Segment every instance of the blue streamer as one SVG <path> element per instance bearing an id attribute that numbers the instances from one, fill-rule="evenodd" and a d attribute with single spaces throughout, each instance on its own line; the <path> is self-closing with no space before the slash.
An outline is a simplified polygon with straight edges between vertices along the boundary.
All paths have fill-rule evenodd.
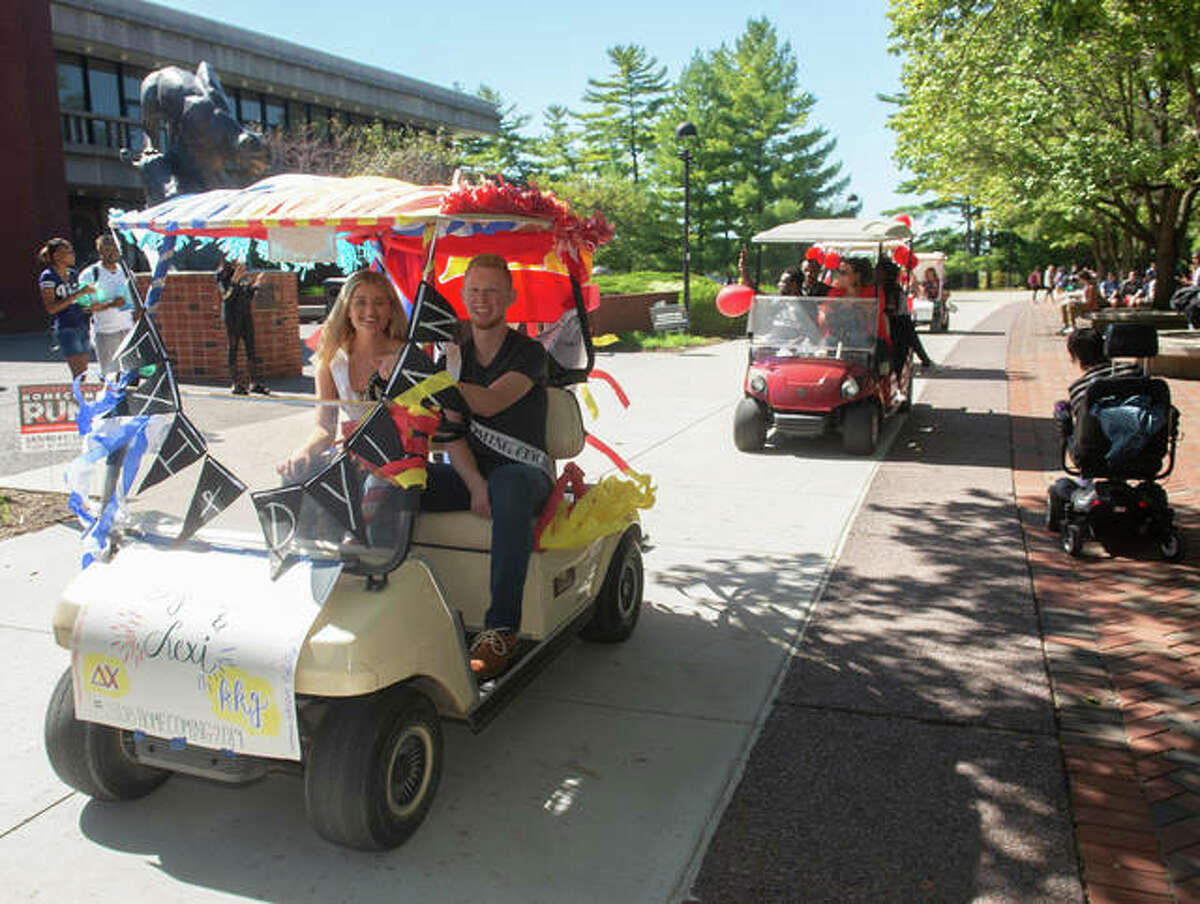
<path id="1" fill-rule="evenodd" d="M 106 382 L 105 391 L 95 402 L 89 403 L 84 400 L 80 384 L 85 375 L 81 374 L 73 380 L 73 393 L 79 405 L 79 411 L 76 419 L 79 436 L 87 436 L 91 431 L 92 420 L 109 412 L 124 398 L 127 387 L 134 373 L 130 372 L 122 375 L 116 383 Z"/>

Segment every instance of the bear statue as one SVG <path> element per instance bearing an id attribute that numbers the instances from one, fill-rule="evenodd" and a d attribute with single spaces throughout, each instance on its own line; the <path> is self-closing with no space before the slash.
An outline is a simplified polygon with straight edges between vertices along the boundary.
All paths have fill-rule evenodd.
<path id="1" fill-rule="evenodd" d="M 202 60 L 194 74 L 175 66 L 161 68 L 148 74 L 141 84 L 141 105 L 145 147 L 137 158 L 124 151 L 122 156 L 139 170 L 150 205 L 178 194 L 185 194 L 245 184 L 263 176 L 267 166 L 267 154 L 261 135 L 245 128 L 240 124 L 215 72 Z M 165 147 L 157 148 L 152 143 L 165 133 Z"/>

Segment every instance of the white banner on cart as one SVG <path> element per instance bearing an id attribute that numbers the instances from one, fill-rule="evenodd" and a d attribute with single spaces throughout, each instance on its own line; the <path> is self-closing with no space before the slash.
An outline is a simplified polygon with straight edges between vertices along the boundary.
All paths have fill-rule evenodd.
<path id="1" fill-rule="evenodd" d="M 295 668 L 301 647 L 342 566 L 301 560 L 272 582 L 265 554 L 219 550 L 186 550 L 138 544 L 125 547 L 108 563 L 96 562 L 81 573 L 66 592 L 66 599 L 83 603 L 74 628 L 72 666 L 77 718 L 168 739 L 174 745 L 194 745 L 244 754 L 295 760 L 301 759 L 294 695 Z"/>

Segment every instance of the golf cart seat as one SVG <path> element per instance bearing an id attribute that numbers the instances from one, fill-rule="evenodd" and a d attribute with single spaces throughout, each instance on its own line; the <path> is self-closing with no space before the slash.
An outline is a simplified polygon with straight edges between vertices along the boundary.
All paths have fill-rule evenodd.
<path id="1" fill-rule="evenodd" d="M 468 511 L 453 512 L 423 512 L 416 519 L 412 542 L 418 546 L 431 546 L 489 552 L 491 542 L 491 522 Z M 573 458 L 583 450 L 586 435 L 576 396 L 571 391 L 553 387 L 547 387 L 546 449 L 555 461 Z"/>

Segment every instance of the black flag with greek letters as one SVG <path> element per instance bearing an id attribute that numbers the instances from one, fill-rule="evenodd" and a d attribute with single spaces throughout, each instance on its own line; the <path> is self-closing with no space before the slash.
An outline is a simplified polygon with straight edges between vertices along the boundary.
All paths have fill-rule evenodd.
<path id="1" fill-rule="evenodd" d="M 154 374 L 141 379 L 139 383 L 126 389 L 123 398 L 107 413 L 106 417 L 121 417 L 168 414 L 179 411 L 181 407 L 178 391 L 170 364 L 166 362 L 160 362 L 155 367 Z"/>
<path id="2" fill-rule="evenodd" d="M 418 288 L 409 328 L 408 341 L 414 343 L 456 341 L 458 336 L 459 322 L 458 315 L 453 306 L 429 282 L 423 281 Z"/>
<path id="3" fill-rule="evenodd" d="M 405 346 L 395 366 L 387 384 L 386 396 L 393 399 L 405 391 L 442 372 L 421 350 L 415 342 L 409 341 Z M 464 413 L 468 412 L 467 405 L 456 385 L 451 385 L 431 394 L 434 401 L 441 407 Z"/>
<path id="4" fill-rule="evenodd" d="M 209 455 L 206 455 L 201 473 L 181 532 L 175 542 L 181 544 L 236 500 L 247 489 L 246 485 L 226 468 Z"/>
<path id="5" fill-rule="evenodd" d="M 361 423 L 347 442 L 346 449 L 377 467 L 382 467 L 393 461 L 397 461 L 405 457 L 405 451 L 398 431 L 387 406 L 381 404 Z"/>
<path id="6" fill-rule="evenodd" d="M 256 510 L 268 549 L 272 580 L 276 579 L 282 570 L 289 551 L 297 538 L 304 491 L 304 486 L 292 485 L 276 489 L 250 493 Z"/>
<path id="7" fill-rule="evenodd" d="M 182 412 L 177 412 L 173 420 L 172 425 L 159 450 L 156 458 L 139 488 L 139 493 L 175 474 L 197 461 L 206 451 L 206 444 L 201 435 Z"/>
<path id="8" fill-rule="evenodd" d="M 353 466 L 349 457 L 343 452 L 330 465 L 304 484 L 305 491 L 332 513 L 343 526 L 363 545 L 367 543 L 363 524 L 361 476 Z"/>

